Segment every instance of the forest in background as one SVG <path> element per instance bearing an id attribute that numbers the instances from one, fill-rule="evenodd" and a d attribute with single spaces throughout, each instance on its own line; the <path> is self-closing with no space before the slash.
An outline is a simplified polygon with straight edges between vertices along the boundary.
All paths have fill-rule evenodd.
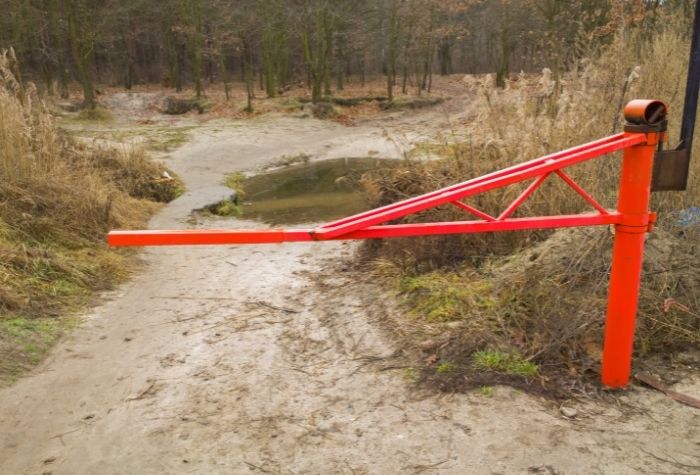
<path id="1" fill-rule="evenodd" d="M 73 80 L 82 85 L 85 107 L 94 108 L 96 84 L 120 85 L 128 90 L 138 84 L 157 84 L 178 90 L 192 86 L 198 98 L 204 95 L 208 84 L 223 83 L 227 96 L 233 83 L 243 83 L 249 95 L 261 88 L 269 98 L 276 96 L 292 85 L 306 84 L 314 102 L 342 89 L 348 80 L 363 82 L 384 75 L 390 101 L 395 90 L 430 91 L 433 74 L 470 73 L 494 73 L 497 86 L 504 86 L 509 74 L 551 68 L 555 81 L 581 58 L 594 56 L 622 30 L 652 31 L 663 19 L 664 10 L 682 9 L 688 17 L 692 15 L 692 0 L 385 0 L 160 0 L 0 0 L 0 48 L 14 47 L 24 76 L 32 77 L 48 94 L 66 97 Z"/>

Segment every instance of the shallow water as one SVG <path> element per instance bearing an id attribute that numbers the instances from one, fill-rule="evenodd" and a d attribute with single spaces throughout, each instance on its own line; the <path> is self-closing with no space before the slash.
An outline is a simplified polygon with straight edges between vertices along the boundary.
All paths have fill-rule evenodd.
<path id="1" fill-rule="evenodd" d="M 369 209 L 369 205 L 363 192 L 360 182 L 362 175 L 370 171 L 392 166 L 395 162 L 391 160 L 372 158 L 341 158 L 292 166 L 254 176 L 245 180 L 243 187 L 245 194 L 242 218 L 259 220 L 272 225 L 315 223 L 339 218 Z"/>

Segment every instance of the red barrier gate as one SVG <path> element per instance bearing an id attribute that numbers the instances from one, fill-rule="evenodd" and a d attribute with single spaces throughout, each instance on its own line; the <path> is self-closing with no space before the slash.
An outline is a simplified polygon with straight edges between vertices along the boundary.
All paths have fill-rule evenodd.
<path id="1" fill-rule="evenodd" d="M 655 222 L 655 214 L 648 210 L 655 149 L 660 148 L 665 136 L 667 108 L 661 101 L 634 100 L 625 107 L 625 132 L 540 158 L 423 195 L 322 225 L 314 229 L 115 231 L 109 233 L 108 241 L 111 246 L 150 246 L 248 244 L 335 240 L 388 238 L 444 234 L 471 233 L 604 225 L 615 225 L 615 238 L 602 362 L 602 384 L 613 388 L 624 387 L 629 381 L 645 236 Z M 607 210 L 565 173 L 564 168 L 619 150 L 624 150 L 617 211 Z M 574 215 L 516 218 L 510 218 L 529 196 L 551 175 L 557 175 L 592 206 L 596 212 Z M 499 216 L 492 216 L 462 201 L 466 198 L 495 189 L 529 180 L 534 180 Z M 467 221 L 408 224 L 383 224 L 392 220 L 445 204 L 453 205 L 480 219 Z"/>

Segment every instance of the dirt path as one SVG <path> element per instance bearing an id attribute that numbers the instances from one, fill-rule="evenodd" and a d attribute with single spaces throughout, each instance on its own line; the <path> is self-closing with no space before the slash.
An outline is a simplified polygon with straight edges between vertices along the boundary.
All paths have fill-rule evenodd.
<path id="1" fill-rule="evenodd" d="M 108 474 L 175 473 L 385 474 L 402 473 L 542 473 L 692 473 L 700 464 L 700 419 L 697 412 L 645 390 L 631 390 L 620 406 L 581 404 L 574 420 L 563 419 L 557 407 L 507 388 L 497 388 L 494 395 L 416 395 L 406 383 L 391 340 L 381 330 L 384 297 L 379 290 L 343 271 L 343 260 L 354 251 L 350 243 L 301 243 L 276 246 L 218 247 L 153 249 L 145 250 L 146 269 L 89 315 L 83 325 L 56 347 L 50 358 L 36 372 L 0 393 L 0 473 Z M 319 158 L 365 155 L 372 150 L 383 156 L 398 156 L 401 146 L 370 124 L 352 128 L 307 119 L 278 118 L 202 128 L 189 143 L 173 154 L 169 163 L 187 183 L 188 192 L 163 210 L 151 223 L 154 228 L 191 227 L 190 211 L 228 193 L 219 183 L 226 172 L 254 167 L 283 154 L 309 153 Z M 258 227 L 257 223 L 217 220 L 195 226 Z M 404 124 L 409 130 L 436 119 L 430 116 Z"/>

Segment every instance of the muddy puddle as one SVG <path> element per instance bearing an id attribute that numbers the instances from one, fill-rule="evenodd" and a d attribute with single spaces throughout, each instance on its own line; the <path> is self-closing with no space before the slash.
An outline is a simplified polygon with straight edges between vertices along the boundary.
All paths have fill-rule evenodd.
<path id="1" fill-rule="evenodd" d="M 399 161 L 377 158 L 340 158 L 290 166 L 256 175 L 243 181 L 242 186 L 244 197 L 241 218 L 258 220 L 273 225 L 279 225 L 321 222 L 342 217 L 369 209 L 369 205 L 361 183 L 362 176 L 369 172 L 394 166 Z"/>

